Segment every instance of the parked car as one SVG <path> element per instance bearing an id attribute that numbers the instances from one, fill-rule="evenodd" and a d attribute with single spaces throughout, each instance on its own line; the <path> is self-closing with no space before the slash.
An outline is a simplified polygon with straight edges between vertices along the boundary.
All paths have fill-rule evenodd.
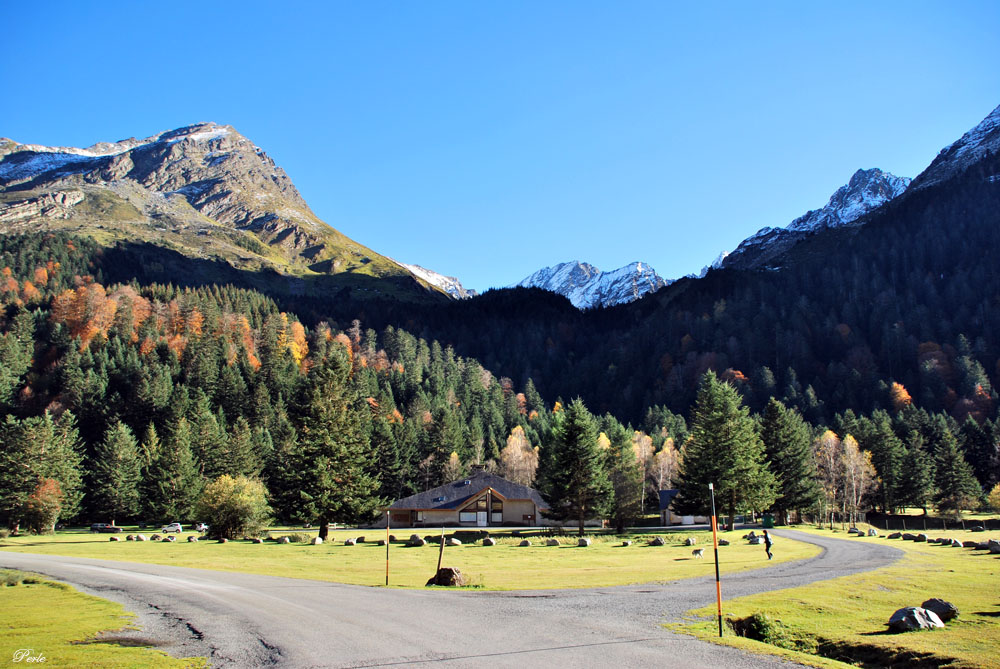
<path id="1" fill-rule="evenodd" d="M 95 523 L 91 525 L 90 532 L 109 533 L 119 533 L 123 531 L 123 528 L 115 526 L 110 524 L 104 523 Z"/>
<path id="2" fill-rule="evenodd" d="M 170 532 L 181 533 L 183 530 L 181 523 L 171 523 L 166 525 L 161 528 L 161 533 L 172 533 Z"/>
<path id="3" fill-rule="evenodd" d="M 202 533 L 207 532 L 209 528 L 209 525 L 205 523 L 196 523 L 195 528 L 194 526 L 195 531 Z"/>

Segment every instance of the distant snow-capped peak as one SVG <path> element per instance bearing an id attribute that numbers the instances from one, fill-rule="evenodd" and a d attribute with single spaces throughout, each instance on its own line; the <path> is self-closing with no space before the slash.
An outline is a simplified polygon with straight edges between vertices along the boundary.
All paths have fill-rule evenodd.
<path id="1" fill-rule="evenodd" d="M 520 287 L 537 287 L 566 296 L 576 308 L 587 309 L 602 306 L 609 306 L 635 301 L 647 293 L 654 292 L 667 284 L 648 263 L 636 262 L 608 272 L 601 272 L 596 266 L 577 261 L 572 261 L 541 269 L 516 284 Z"/>
<path id="2" fill-rule="evenodd" d="M 920 189 L 949 179 L 985 156 L 987 152 L 1000 152 L 1000 105 L 976 126 L 964 134 L 960 139 L 941 150 L 928 167 L 914 181 L 914 189 Z"/>
<path id="3" fill-rule="evenodd" d="M 470 289 L 466 289 L 457 278 L 445 276 L 441 274 L 417 265 L 404 263 L 398 263 L 415 275 L 431 284 L 440 288 L 453 297 L 457 299 L 465 299 L 473 297 L 477 295 L 477 291 Z"/>
<path id="4" fill-rule="evenodd" d="M 823 229 L 857 224 L 865 215 L 902 194 L 911 183 L 911 179 L 897 176 L 879 169 L 857 170 L 847 184 L 838 189 L 823 208 L 810 211 L 795 220 L 785 228 L 764 227 L 746 239 L 732 252 L 723 256 L 721 264 L 712 266 L 747 268 L 760 266 L 808 234 Z"/>

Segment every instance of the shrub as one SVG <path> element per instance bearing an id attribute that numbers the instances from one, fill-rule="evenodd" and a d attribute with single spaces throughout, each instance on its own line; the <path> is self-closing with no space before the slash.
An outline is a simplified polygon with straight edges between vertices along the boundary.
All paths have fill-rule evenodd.
<path id="1" fill-rule="evenodd" d="M 311 541 L 312 537 L 309 533 L 293 533 L 287 535 L 290 541 L 294 543 L 307 543 Z"/>
<path id="2" fill-rule="evenodd" d="M 745 618 L 735 618 L 726 622 L 736 635 L 784 648 L 797 649 L 799 645 L 791 638 L 779 621 L 771 618 L 765 613 L 757 612 Z"/>
<path id="3" fill-rule="evenodd" d="M 271 509 L 267 502 L 267 490 L 260 481 L 242 476 L 233 477 L 223 475 L 206 486 L 198 502 L 198 514 L 208 522 L 212 537 L 232 539 L 245 536 L 259 536 L 264 530 L 271 518 Z"/>
<path id="4" fill-rule="evenodd" d="M 1000 511 L 1000 483 L 998 483 L 992 489 L 988 496 L 988 504 L 993 510 Z"/>

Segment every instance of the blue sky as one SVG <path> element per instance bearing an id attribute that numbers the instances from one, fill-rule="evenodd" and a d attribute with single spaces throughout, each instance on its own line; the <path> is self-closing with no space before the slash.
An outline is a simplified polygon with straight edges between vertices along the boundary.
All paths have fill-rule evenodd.
<path id="1" fill-rule="evenodd" d="M 380 253 L 453 276 L 476 289 L 512 284 L 543 266 L 578 258 L 608 270 L 640 259 L 669 279 L 696 271 L 761 227 L 783 225 L 825 202 L 859 168 L 877 167 L 912 178 L 944 147 L 1000 105 L 1000 3 L 992 2 L 843 2 L 815 3 L 545 2 L 191 3 L 101 2 L 3 3 L 4 45 L 0 134 L 27 143 L 79 146 L 153 133 L 203 120 L 233 125 L 283 166 L 316 213 L 331 225 Z"/>

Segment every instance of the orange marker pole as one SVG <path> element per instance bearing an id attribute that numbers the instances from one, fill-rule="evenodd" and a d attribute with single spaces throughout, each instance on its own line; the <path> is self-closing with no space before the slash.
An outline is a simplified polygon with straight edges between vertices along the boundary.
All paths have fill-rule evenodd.
<path id="1" fill-rule="evenodd" d="M 717 523 L 714 496 L 714 484 L 709 482 L 709 488 L 711 495 L 711 503 L 712 509 L 711 522 L 712 526 L 715 563 L 717 600 L 718 622 L 719 637 L 723 637 L 722 607 L 721 609 L 721 589 L 718 550 Z"/>
<path id="2" fill-rule="evenodd" d="M 386 514 L 386 564 L 385 585 L 388 586 L 389 584 L 389 549 L 390 543 L 389 539 L 390 513 L 387 509 Z"/>

